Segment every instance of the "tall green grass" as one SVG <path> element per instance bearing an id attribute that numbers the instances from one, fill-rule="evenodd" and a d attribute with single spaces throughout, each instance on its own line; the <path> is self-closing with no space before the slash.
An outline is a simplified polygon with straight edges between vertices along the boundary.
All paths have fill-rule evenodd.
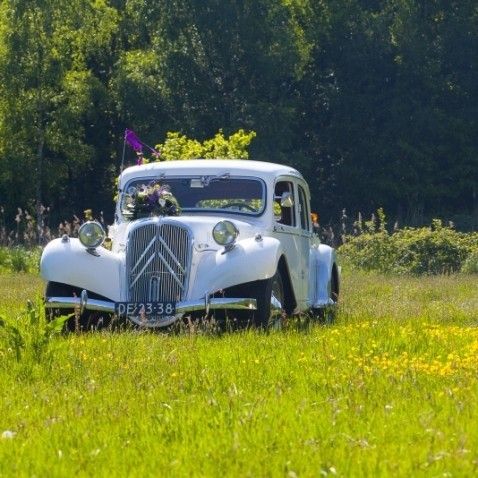
<path id="1" fill-rule="evenodd" d="M 41 252 L 41 248 L 37 247 L 27 248 L 19 246 L 15 247 L 4 247 L 0 246 L 0 273 L 4 274 L 10 272 L 27 272 L 34 273 L 38 271 L 39 267 Z"/>
<path id="2" fill-rule="evenodd" d="M 453 476 L 472 476 L 478 465 L 478 389 L 477 380 L 478 358 L 478 286 L 471 276 L 441 276 L 418 279 L 344 272 L 342 302 L 335 325 L 299 327 L 293 319 L 286 330 L 268 334 L 246 331 L 220 335 L 195 333 L 172 334 L 135 332 L 87 334 L 51 337 L 49 359 L 35 362 L 28 354 L 19 361 L 0 338 L 0 460 L 0 476 Z M 1 314 L 29 327 L 28 317 L 17 303 L 6 309 L 1 295 Z M 18 286 L 11 280 L 11 294 L 25 297 L 27 284 L 32 297 L 41 289 L 34 277 Z"/>

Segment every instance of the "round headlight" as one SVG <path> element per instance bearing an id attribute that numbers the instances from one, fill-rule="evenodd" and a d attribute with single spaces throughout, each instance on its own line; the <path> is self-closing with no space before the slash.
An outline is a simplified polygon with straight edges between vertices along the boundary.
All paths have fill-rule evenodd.
<path id="1" fill-rule="evenodd" d="M 222 221 L 217 223 L 213 229 L 213 237 L 216 242 L 221 245 L 227 246 L 233 244 L 237 237 L 239 232 L 236 227 L 232 222 L 228 221 Z"/>
<path id="2" fill-rule="evenodd" d="M 90 249 L 94 249 L 102 244 L 106 236 L 105 232 L 103 228 L 98 222 L 94 221 L 89 221 L 80 226 L 79 233 L 79 239 L 82 244 L 86 247 Z"/>

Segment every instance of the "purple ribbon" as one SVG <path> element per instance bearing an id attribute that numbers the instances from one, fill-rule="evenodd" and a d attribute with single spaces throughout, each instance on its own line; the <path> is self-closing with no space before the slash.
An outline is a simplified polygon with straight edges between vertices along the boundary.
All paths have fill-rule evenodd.
<path id="1" fill-rule="evenodd" d="M 138 156 L 137 163 L 139 165 L 143 164 L 143 146 L 149 149 L 154 157 L 159 160 L 161 155 L 160 151 L 153 148 L 140 140 L 136 134 L 131 129 L 126 129 L 124 138 L 126 143 L 136 152 Z"/>
<path id="2" fill-rule="evenodd" d="M 137 136 L 132 130 L 126 129 L 125 132 L 125 136 L 124 138 L 126 142 L 135 152 L 140 153 L 141 153 L 143 149 L 143 145 L 142 143 Z"/>

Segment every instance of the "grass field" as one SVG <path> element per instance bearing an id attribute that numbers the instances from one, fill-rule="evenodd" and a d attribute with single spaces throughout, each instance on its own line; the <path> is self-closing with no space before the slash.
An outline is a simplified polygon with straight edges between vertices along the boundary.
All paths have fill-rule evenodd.
<path id="1" fill-rule="evenodd" d="M 41 356 L 27 350 L 20 362 L 0 337 L 0 476 L 335 476 L 473 476 L 478 470 L 478 277 L 450 276 L 423 278 L 388 277 L 344 272 L 342 304 L 334 325 L 305 327 L 292 320 L 287 330 L 266 334 L 248 331 L 220 335 L 201 333 L 170 335 L 135 332 L 86 334 L 55 337 Z M 40 280 L 30 275 L 1 275 L 0 280 L 0 316 L 18 317 L 27 299 L 41 294 Z"/>

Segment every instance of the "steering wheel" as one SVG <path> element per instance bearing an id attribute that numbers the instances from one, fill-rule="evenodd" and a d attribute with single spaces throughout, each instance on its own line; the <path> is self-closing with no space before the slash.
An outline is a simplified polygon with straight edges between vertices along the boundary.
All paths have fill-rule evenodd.
<path id="1" fill-rule="evenodd" d="M 257 210 L 251 206 L 245 203 L 239 202 L 231 202 L 226 204 L 221 208 L 233 208 L 246 209 L 252 212 L 257 212 Z"/>

